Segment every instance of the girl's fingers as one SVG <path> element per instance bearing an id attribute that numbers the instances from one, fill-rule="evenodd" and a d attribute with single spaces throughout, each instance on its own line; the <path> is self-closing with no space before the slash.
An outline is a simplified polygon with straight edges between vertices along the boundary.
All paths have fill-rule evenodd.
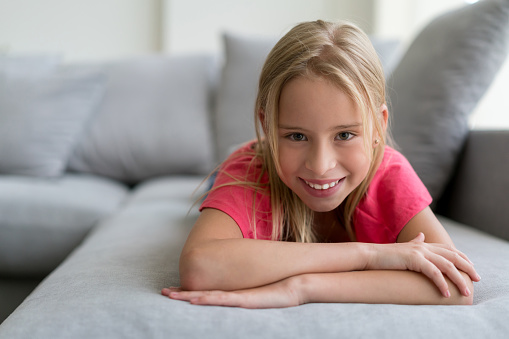
<path id="1" fill-rule="evenodd" d="M 421 268 L 420 272 L 429 278 L 437 287 L 443 296 L 447 298 L 450 297 L 449 287 L 444 277 L 443 273 L 435 264 L 428 260 L 425 260 L 423 264 L 421 264 Z"/>
<path id="2" fill-rule="evenodd" d="M 187 301 L 192 304 L 199 305 L 207 305 L 224 306 L 237 307 L 241 306 L 242 299 L 241 299 L 239 294 L 231 292 L 221 291 L 176 291 L 168 293 L 168 297 L 175 300 Z"/>
<path id="3" fill-rule="evenodd" d="M 471 293 L 464 278 L 459 271 L 457 266 L 452 262 L 448 260 L 441 255 L 433 254 L 429 259 L 437 268 L 440 272 L 443 278 L 439 280 L 442 285 L 445 281 L 444 276 L 446 276 L 450 279 L 452 283 L 456 285 L 461 294 L 468 297 Z M 442 288 L 441 291 L 445 291 Z"/>
<path id="4" fill-rule="evenodd" d="M 170 293 L 173 292 L 180 292 L 181 290 L 181 288 L 177 287 L 169 287 L 167 288 L 163 288 L 161 292 L 162 295 L 169 296 Z"/>
<path id="5" fill-rule="evenodd" d="M 457 250 L 453 249 L 452 250 L 445 248 L 440 249 L 442 250 L 437 250 L 436 253 L 450 262 L 458 269 L 464 272 L 469 275 L 470 279 L 474 281 L 480 281 L 480 276 L 479 276 L 470 260 L 461 252 Z"/>
<path id="6" fill-rule="evenodd" d="M 424 233 L 420 232 L 419 233 L 413 240 L 410 241 L 413 242 L 424 242 L 425 238 L 425 237 Z"/>
<path id="7" fill-rule="evenodd" d="M 193 299 L 199 298 L 205 295 L 207 295 L 215 292 L 213 291 L 170 291 L 167 295 L 169 298 L 177 300 L 189 301 Z"/>

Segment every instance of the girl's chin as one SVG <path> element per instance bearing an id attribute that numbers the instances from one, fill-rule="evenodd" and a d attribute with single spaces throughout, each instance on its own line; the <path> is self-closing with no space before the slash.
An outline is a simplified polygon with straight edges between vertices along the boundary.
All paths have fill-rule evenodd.
<path id="1" fill-rule="evenodd" d="M 310 209 L 315 212 L 321 213 L 325 212 L 329 212 L 337 208 L 342 202 L 343 201 L 338 202 L 324 203 L 319 204 L 315 203 L 309 203 L 305 201 L 303 201 L 309 209 Z"/>

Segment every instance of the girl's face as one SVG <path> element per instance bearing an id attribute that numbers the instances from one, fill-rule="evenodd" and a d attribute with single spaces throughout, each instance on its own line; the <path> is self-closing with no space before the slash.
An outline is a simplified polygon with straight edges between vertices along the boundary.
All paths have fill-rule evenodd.
<path id="1" fill-rule="evenodd" d="M 297 77 L 286 84 L 280 96 L 278 129 L 279 159 L 281 169 L 280 178 L 311 209 L 316 212 L 328 212 L 338 207 L 351 192 L 361 183 L 368 173 L 370 161 L 365 149 L 362 117 L 358 108 L 343 91 L 326 80 L 318 77 Z"/>

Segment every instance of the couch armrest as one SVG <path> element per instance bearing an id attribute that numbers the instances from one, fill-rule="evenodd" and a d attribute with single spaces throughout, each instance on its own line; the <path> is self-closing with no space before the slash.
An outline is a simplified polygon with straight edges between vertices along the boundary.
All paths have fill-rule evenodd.
<path id="1" fill-rule="evenodd" d="M 457 169 L 452 178 L 446 193 L 440 202 L 437 212 L 462 223 L 472 226 L 502 238 L 509 240 L 509 130 L 492 131 L 472 130 L 469 135 L 462 154 L 458 162 Z"/>

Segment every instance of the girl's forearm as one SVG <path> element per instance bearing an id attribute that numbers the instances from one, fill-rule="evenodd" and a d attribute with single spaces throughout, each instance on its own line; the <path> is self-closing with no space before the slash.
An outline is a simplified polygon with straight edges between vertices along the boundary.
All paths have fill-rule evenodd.
<path id="1" fill-rule="evenodd" d="M 469 296 L 463 296 L 453 283 L 447 279 L 451 296 L 447 298 L 442 295 L 433 282 L 421 273 L 409 271 L 373 270 L 371 271 L 362 271 L 321 274 L 309 274 L 292 277 L 289 285 L 296 290 L 301 299 L 301 303 L 321 302 L 356 303 L 412 304 L 461 304 L 468 305 L 473 303 L 473 283 L 466 274 L 462 273 L 470 292 Z"/>
<path id="2" fill-rule="evenodd" d="M 180 261 L 180 278 L 182 287 L 187 290 L 237 290 L 266 285 L 286 278 L 307 273 L 325 273 L 364 270 L 367 264 L 370 246 L 366 244 L 356 243 L 325 244 L 281 242 L 246 239 L 220 239 L 210 241 L 190 249 L 184 249 Z"/>

